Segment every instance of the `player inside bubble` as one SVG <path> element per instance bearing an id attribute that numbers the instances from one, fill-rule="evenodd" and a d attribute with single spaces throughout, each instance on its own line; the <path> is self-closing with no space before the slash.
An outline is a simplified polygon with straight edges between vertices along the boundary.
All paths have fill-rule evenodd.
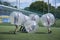
<path id="1" fill-rule="evenodd" d="M 10 20 L 11 24 L 15 25 L 16 29 L 15 27 L 14 35 L 17 31 L 27 32 L 30 33 L 34 32 L 35 29 L 31 31 L 29 31 L 33 28 L 32 26 L 33 25 L 37 22 L 32 22 L 34 21 L 30 19 L 30 17 L 25 15 L 20 12 L 12 12 L 10 15 Z M 37 27 L 36 25 L 37 25 L 37 23 L 34 27 Z M 33 23 L 34 24 L 32 24 L 32 23 Z M 31 25 L 28 25 L 29 24 Z M 19 28 L 20 28 L 20 29 L 19 30 Z M 28 29 L 29 28 L 31 29 Z"/>
<path id="2" fill-rule="evenodd" d="M 53 25 L 55 21 L 55 18 L 53 14 L 52 13 L 48 13 L 43 15 L 42 14 L 41 21 L 43 26 L 47 27 L 48 31 L 48 33 L 52 33 L 51 29 L 51 25 Z"/>

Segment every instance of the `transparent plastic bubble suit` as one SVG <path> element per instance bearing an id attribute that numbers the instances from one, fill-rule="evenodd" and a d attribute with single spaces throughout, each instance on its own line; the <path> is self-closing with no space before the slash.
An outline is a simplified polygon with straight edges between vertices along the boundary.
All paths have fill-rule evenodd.
<path id="1" fill-rule="evenodd" d="M 42 15 L 41 20 L 42 24 L 45 26 L 50 26 L 54 24 L 55 20 L 55 18 L 53 14 L 49 13 Z"/>
<path id="2" fill-rule="evenodd" d="M 36 21 L 38 23 L 40 19 L 38 15 L 34 14 L 30 14 L 29 16 L 31 19 L 32 20 Z"/>
<path id="3" fill-rule="evenodd" d="M 24 15 L 20 12 L 15 12 L 15 11 L 11 13 L 10 16 L 10 23 L 16 25 L 22 25 L 22 24 L 24 21 Z"/>
<path id="4" fill-rule="evenodd" d="M 29 16 L 24 15 L 24 18 L 25 22 L 29 20 L 31 20 Z"/>
<path id="5" fill-rule="evenodd" d="M 38 27 L 36 22 L 35 21 L 27 20 L 29 21 L 25 22 L 24 26 L 25 26 L 27 32 L 30 33 L 35 33 L 37 31 Z"/>

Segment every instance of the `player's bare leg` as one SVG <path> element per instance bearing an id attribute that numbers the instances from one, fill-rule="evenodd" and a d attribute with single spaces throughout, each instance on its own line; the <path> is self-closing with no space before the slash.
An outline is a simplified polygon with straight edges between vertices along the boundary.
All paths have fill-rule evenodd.
<path id="1" fill-rule="evenodd" d="M 15 29 L 14 34 L 16 34 L 16 32 L 17 32 L 19 27 L 17 26 L 19 25 L 15 25 L 16 28 Z"/>
<path id="2" fill-rule="evenodd" d="M 48 31 L 48 33 L 52 33 L 51 28 L 49 27 L 47 27 Z"/>

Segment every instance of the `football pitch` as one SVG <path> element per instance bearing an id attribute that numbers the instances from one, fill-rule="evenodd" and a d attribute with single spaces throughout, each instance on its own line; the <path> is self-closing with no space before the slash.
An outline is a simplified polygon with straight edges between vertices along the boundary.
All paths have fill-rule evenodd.
<path id="1" fill-rule="evenodd" d="M 52 32 L 53 33 L 49 34 L 47 32 L 47 28 L 43 27 L 39 27 L 38 31 L 35 33 L 25 33 L 19 32 L 16 34 L 11 33 L 10 31 L 12 31 L 16 28 L 14 26 L 6 25 L 2 24 L 4 25 L 0 25 L 0 40 L 60 40 L 60 28 L 52 27 L 51 26 Z"/>

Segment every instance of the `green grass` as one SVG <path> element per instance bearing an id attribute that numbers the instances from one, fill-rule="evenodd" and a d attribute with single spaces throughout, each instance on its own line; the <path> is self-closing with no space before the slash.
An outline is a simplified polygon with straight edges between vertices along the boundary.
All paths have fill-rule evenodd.
<path id="1" fill-rule="evenodd" d="M 42 26 L 40 22 L 39 25 L 40 23 L 40 26 L 37 32 L 35 33 L 23 33 L 19 32 L 16 34 L 10 33 L 10 31 L 12 31 L 16 28 L 14 26 L 9 23 L 6 23 L 0 24 L 0 40 L 60 40 L 60 19 L 58 19 L 58 21 L 57 19 L 55 23 L 57 24 L 52 25 L 55 27 L 51 27 L 52 31 L 52 33 L 50 34 L 47 33 L 47 28 L 45 27 L 40 27 Z"/>
<path id="2" fill-rule="evenodd" d="M 44 27 L 39 27 L 38 31 L 35 33 L 23 33 L 19 32 L 16 34 L 10 34 L 9 30 L 10 31 L 13 31 L 15 27 L 13 26 L 6 26 L 2 25 L 4 26 L 0 26 L 0 40 L 60 40 L 60 28 L 58 28 L 52 27 L 52 31 L 54 31 L 50 34 L 47 33 L 47 29 Z"/>
<path id="3" fill-rule="evenodd" d="M 60 27 L 60 19 L 56 19 L 55 24 L 52 26 Z"/>

